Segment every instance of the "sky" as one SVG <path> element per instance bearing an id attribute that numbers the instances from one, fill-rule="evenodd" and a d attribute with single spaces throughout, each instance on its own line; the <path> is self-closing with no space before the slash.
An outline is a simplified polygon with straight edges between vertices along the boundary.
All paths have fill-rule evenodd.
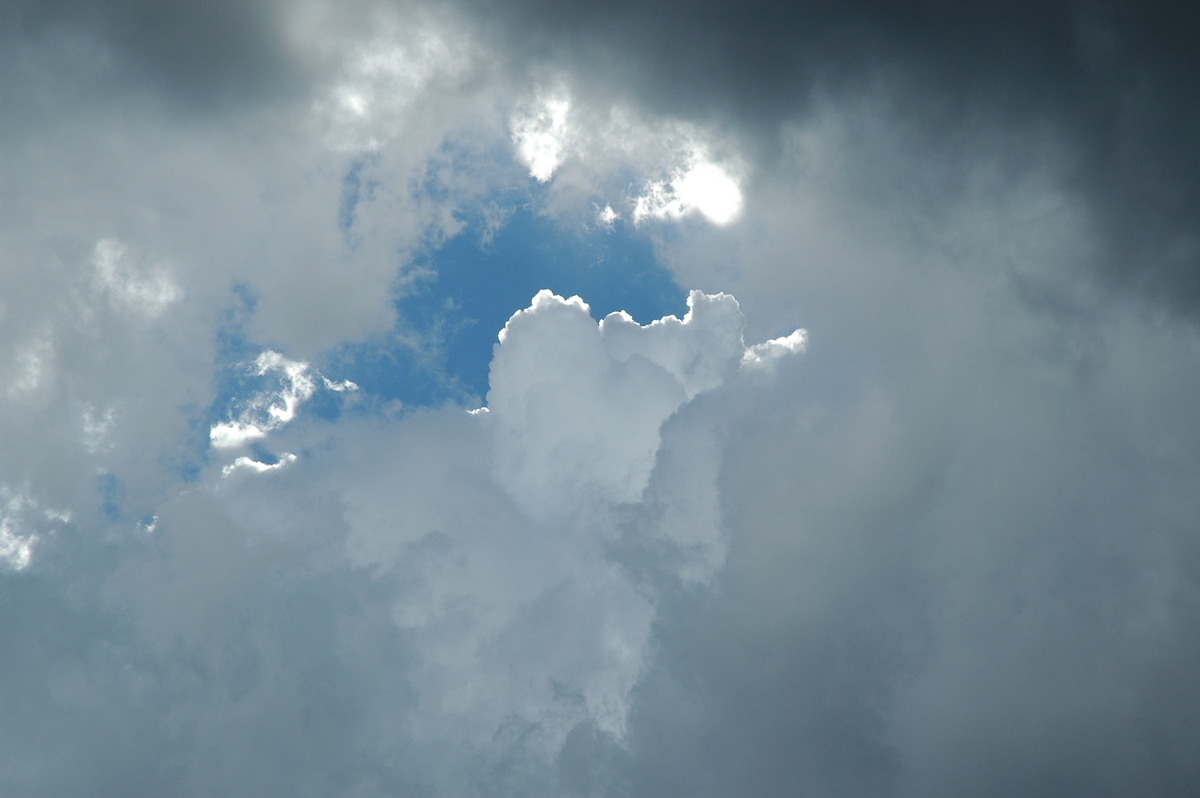
<path id="1" fill-rule="evenodd" d="M 1195 796 L 1200 787 L 1200 110 L 1190 95 L 1200 79 L 1200 12 L 1186 3 L 1038 2 L 964 7 L 936 2 L 562 2 L 14 0 L 0 9 L 0 795 L 56 798 L 118 796 L 815 796 Z"/>

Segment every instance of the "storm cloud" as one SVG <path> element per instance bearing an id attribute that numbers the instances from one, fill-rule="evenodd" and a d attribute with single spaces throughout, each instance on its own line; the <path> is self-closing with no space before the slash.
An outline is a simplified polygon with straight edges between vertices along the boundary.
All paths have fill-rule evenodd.
<path id="1" fill-rule="evenodd" d="M 898 135 L 940 158 L 970 158 L 969 147 L 983 140 L 1021 171 L 1031 157 L 1030 147 L 1049 137 L 1062 147 L 1050 169 L 1095 215 L 1094 235 L 1104 239 L 1103 254 L 1093 264 L 1120 288 L 1147 291 L 1193 314 L 1200 296 L 1196 219 L 1200 217 L 1200 161 L 1190 144 L 1200 133 L 1200 117 L 1187 95 L 1200 76 L 1200 58 L 1190 43 L 1200 29 L 1196 8 L 1184 3 L 1158 3 L 1134 8 L 1111 3 L 1023 3 L 966 9 L 937 2 L 738 3 L 549 3 L 518 1 L 486 6 L 484 26 L 498 28 L 507 49 L 546 60 L 604 94 L 631 97 L 654 111 L 715 121 L 742 137 L 768 170 L 779 156 L 781 126 L 810 114 L 822 98 L 850 100 L 867 93 L 880 98 Z"/>
<path id="2" fill-rule="evenodd" d="M 1183 4 L 1043 3 L 974 10 L 933 3 L 739 3 L 173 4 L 60 2 L 7 4 L 0 25 L 0 607 L 0 792 L 17 795 L 712 796 L 1194 795 L 1200 783 L 1200 490 L 1200 281 L 1195 11 Z"/>

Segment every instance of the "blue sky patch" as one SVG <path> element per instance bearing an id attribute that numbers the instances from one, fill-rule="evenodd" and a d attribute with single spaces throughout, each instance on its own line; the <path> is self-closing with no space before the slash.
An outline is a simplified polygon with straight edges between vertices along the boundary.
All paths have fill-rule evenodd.
<path id="1" fill-rule="evenodd" d="M 467 215 L 464 230 L 416 264 L 429 273 L 396 301 L 400 322 L 391 335 L 345 349 L 326 365 L 334 378 L 354 380 L 368 396 L 418 405 L 481 399 L 486 395 L 490 361 L 499 330 L 513 313 L 527 306 L 537 291 L 546 288 L 565 296 L 577 294 L 588 302 L 596 319 L 622 309 L 642 323 L 670 314 L 682 315 L 686 310 L 686 293 L 655 259 L 651 239 L 618 219 L 613 228 L 567 228 L 538 213 L 532 202 L 501 210 L 509 215 L 501 227 L 495 229 L 495 204 Z"/>

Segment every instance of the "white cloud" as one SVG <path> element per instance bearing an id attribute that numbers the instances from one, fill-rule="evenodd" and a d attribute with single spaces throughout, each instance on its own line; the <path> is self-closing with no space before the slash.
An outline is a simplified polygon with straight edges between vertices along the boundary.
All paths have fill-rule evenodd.
<path id="1" fill-rule="evenodd" d="M 37 543 L 37 535 L 21 536 L 13 532 L 7 513 L 0 521 L 0 563 L 14 570 L 22 570 L 28 566 L 31 559 L 33 546 Z"/>
<path id="2" fill-rule="evenodd" d="M 791 334 L 770 340 L 748 348 L 742 358 L 743 365 L 759 365 L 768 364 L 783 356 L 804 351 L 807 344 L 807 333 L 803 330 L 796 330 Z"/>
<path id="3" fill-rule="evenodd" d="M 701 160 L 677 172 L 669 180 L 650 182 L 635 200 L 632 218 L 636 224 L 650 218 L 666 220 L 678 219 L 697 211 L 714 224 L 723 225 L 736 218 L 742 208 L 742 193 L 737 183 L 725 170 L 714 164 Z"/>
<path id="4" fill-rule="evenodd" d="M 568 133 L 568 117 L 572 102 L 560 92 L 541 95 L 526 108 L 514 115 L 510 123 L 513 141 L 519 158 L 528 169 L 531 177 L 540 182 L 548 182 L 563 159 Z"/>
<path id="5" fill-rule="evenodd" d="M 294 453 L 284 452 L 275 463 L 264 463 L 247 456 L 240 456 L 231 463 L 222 467 L 222 475 L 227 476 L 239 470 L 244 470 L 260 474 L 280 469 L 296 461 L 297 457 Z"/>
<path id="6" fill-rule="evenodd" d="M 611 205 L 607 204 L 602 209 L 598 209 L 597 214 L 597 221 L 601 227 L 612 230 L 616 221 L 622 217 L 613 209 Z"/>
<path id="7" fill-rule="evenodd" d="M 543 90 L 519 104 L 509 121 L 517 157 L 535 179 L 546 184 L 555 179 L 548 192 L 552 210 L 565 217 L 591 212 L 602 227 L 609 227 L 625 215 L 638 225 L 648 220 L 676 221 L 696 214 L 719 226 L 733 222 L 742 212 L 741 176 L 745 169 L 737 144 L 715 128 L 678 119 L 660 118 L 620 103 L 605 104 L 574 97 L 564 83 L 553 91 Z M 597 196 L 604 198 L 603 207 L 595 202 Z"/>
<path id="8" fill-rule="evenodd" d="M 265 438 L 268 434 L 285 426 L 295 418 L 298 407 L 312 397 L 318 386 L 306 362 L 289 359 L 274 351 L 266 350 L 259 355 L 254 362 L 251 374 L 261 377 L 277 373 L 280 383 L 278 388 L 259 392 L 241 403 L 242 407 L 236 418 L 215 424 L 210 428 L 209 435 L 212 446 L 219 449 L 237 447 L 249 442 Z M 325 389 L 340 392 L 357 390 L 357 386 L 351 381 L 333 382 L 318 374 Z"/>
<path id="9" fill-rule="evenodd" d="M 39 544 L 40 532 L 50 531 L 56 526 L 70 521 L 71 515 L 69 511 L 43 507 L 29 495 L 28 489 L 14 489 L 9 486 L 0 484 L 0 567 L 0 576 L 4 568 L 19 571 L 28 568 L 32 561 L 34 549 Z"/>

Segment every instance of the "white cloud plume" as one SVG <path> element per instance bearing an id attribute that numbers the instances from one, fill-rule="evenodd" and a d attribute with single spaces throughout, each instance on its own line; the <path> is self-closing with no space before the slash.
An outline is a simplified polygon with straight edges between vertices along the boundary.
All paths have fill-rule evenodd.
<path id="1" fill-rule="evenodd" d="M 272 350 L 266 350 L 255 359 L 251 372 L 254 376 L 263 377 L 274 373 L 278 375 L 279 388 L 260 392 L 243 401 L 241 409 L 236 418 L 215 424 L 210 428 L 209 437 L 213 447 L 219 449 L 236 447 L 265 438 L 268 434 L 285 426 L 295 418 L 299 406 L 312 397 L 318 386 L 308 364 L 302 361 L 291 360 Z M 357 385 L 349 381 L 333 382 L 324 377 L 320 377 L 324 389 L 340 392 L 357 390 Z"/>
<path id="2" fill-rule="evenodd" d="M 728 173 L 715 164 L 701 160 L 679 170 L 667 180 L 649 182 L 634 202 L 632 217 L 636 224 L 649 219 L 673 220 L 681 218 L 693 212 L 698 212 L 715 224 L 722 225 L 731 221 L 741 212 L 742 198 L 740 187 Z"/>
<path id="3" fill-rule="evenodd" d="M 568 117 L 570 110 L 570 100 L 560 93 L 542 96 L 526 110 L 515 115 L 510 123 L 513 141 L 517 149 L 517 155 L 529 170 L 530 176 L 542 183 L 549 181 L 564 157 L 565 140 L 569 134 Z"/>

